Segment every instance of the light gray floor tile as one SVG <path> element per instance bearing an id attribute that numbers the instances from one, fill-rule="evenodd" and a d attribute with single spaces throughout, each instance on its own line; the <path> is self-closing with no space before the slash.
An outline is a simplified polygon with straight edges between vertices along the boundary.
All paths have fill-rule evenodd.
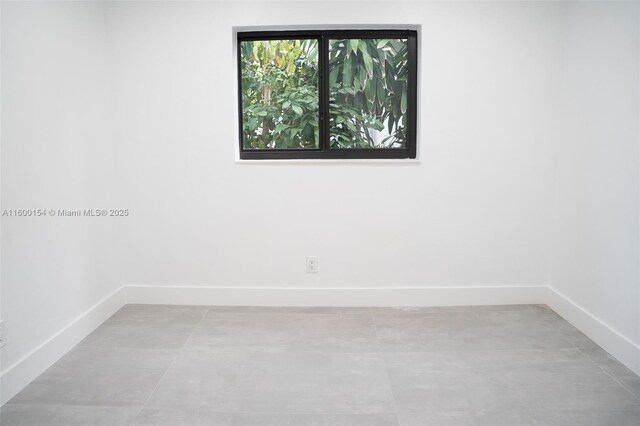
<path id="1" fill-rule="evenodd" d="M 373 307 L 369 308 L 370 312 L 376 316 L 405 314 L 443 316 L 463 316 L 465 317 L 479 315 L 523 317 L 532 318 L 537 318 L 541 315 L 536 311 L 542 308 L 531 305 L 483 305 L 481 306 L 455 306 L 415 307 Z"/>
<path id="2" fill-rule="evenodd" d="M 621 363 L 573 326 L 546 306 L 537 306 L 532 307 L 546 323 L 550 324 L 559 331 L 563 338 L 578 348 L 607 373 L 620 383 L 637 397 L 640 398 L 640 377 Z"/>
<path id="3" fill-rule="evenodd" d="M 599 349 L 599 346 L 552 310 L 545 306 L 532 306 L 531 310 L 537 314 L 537 320 L 549 326 L 563 338 L 576 347 L 582 350 L 592 350 Z"/>
<path id="4" fill-rule="evenodd" d="M 46 371 L 12 399 L 9 403 L 22 404 L 55 404 L 109 406 L 129 406 L 142 405 L 147 399 L 172 361 L 178 355 L 176 351 L 86 348 L 82 347 L 75 349 Z"/>
<path id="5" fill-rule="evenodd" d="M 131 424 L 140 409 L 139 407 L 107 407 L 85 406 L 55 405 L 7 404 L 0 409 L 0 425 L 5 426 L 123 426 Z"/>
<path id="6" fill-rule="evenodd" d="M 474 426 L 473 414 L 469 411 L 440 412 L 436 410 L 430 411 L 402 412 L 398 413 L 399 426 Z M 508 426 L 516 426 L 515 424 Z"/>
<path id="7" fill-rule="evenodd" d="M 123 307 L 110 318 L 109 321 L 128 321 L 128 322 L 140 320 L 145 321 L 149 320 L 176 323 L 174 322 L 191 323 L 199 321 L 211 308 L 207 306 L 169 305 L 128 304 Z"/>
<path id="8" fill-rule="evenodd" d="M 500 351 L 473 351 L 385 354 L 398 413 L 408 412 L 489 410 L 493 411 L 518 410 L 640 410 L 640 401 L 578 351 L 573 350 Z"/>
<path id="9" fill-rule="evenodd" d="M 85 346 L 109 348 L 173 349 L 177 349 L 182 347 L 197 325 L 202 319 L 209 308 L 201 306 L 134 305 L 126 305 L 84 340 L 80 345 Z"/>
<path id="10" fill-rule="evenodd" d="M 78 346 L 64 356 L 44 373 L 41 377 L 55 378 L 98 379 L 105 377 L 113 377 L 120 374 L 126 376 L 137 370 L 143 369 L 164 372 L 179 354 L 178 350 L 133 349 L 127 348 L 109 349 Z"/>
<path id="11" fill-rule="evenodd" d="M 569 411 L 563 410 L 549 411 L 545 410 L 529 411 L 502 411 L 430 412 L 414 412 L 402 413 L 398 414 L 400 426 L 636 426 L 640 425 L 640 411 L 598 410 Z"/>
<path id="12" fill-rule="evenodd" d="M 157 410 L 145 408 L 135 420 L 134 426 L 239 426 L 282 426 L 286 425 L 297 426 L 397 426 L 398 422 L 395 413 L 383 414 L 338 414 L 316 413 L 311 414 L 295 413 L 223 413 L 205 409 L 193 409 Z"/>
<path id="13" fill-rule="evenodd" d="M 585 349 L 581 349 L 592 361 L 625 387 L 637 397 L 640 398 L 640 376 L 637 375 L 631 370 L 625 366 L 616 359 L 601 348 L 596 345 L 596 346 L 586 350 Z"/>
<path id="14" fill-rule="evenodd" d="M 575 346 L 562 337 L 554 328 L 542 321 L 536 319 L 536 314 L 528 307 L 515 306 L 506 308 L 490 309 L 486 307 L 471 307 L 468 311 L 461 309 L 430 308 L 426 309 L 396 309 L 372 310 L 380 346 L 383 351 L 423 351 L 468 350 L 533 349 L 558 348 L 574 348 Z"/>
<path id="15" fill-rule="evenodd" d="M 228 350 L 257 351 L 315 351 L 338 352 L 375 352 L 379 350 L 374 324 L 370 315 L 304 314 L 277 313 L 213 314 L 210 311 L 205 320 L 200 323 L 185 345 L 186 348 L 202 349 L 220 351 Z"/>
<path id="16" fill-rule="evenodd" d="M 82 343 L 22 391 L 0 411 L 2 425 L 127 425 L 137 416 L 138 425 L 358 425 L 452 425 L 497 426 L 539 425 L 560 426 L 640 426 L 640 378 L 547 307 L 522 305 L 439 308 L 277 308 L 127 305 Z"/>
<path id="17" fill-rule="evenodd" d="M 285 353 L 229 352 L 194 352 L 184 351 L 166 373 L 148 403 L 149 408 L 182 408 L 189 407 L 202 408 L 213 407 L 222 412 L 334 413 L 339 414 L 349 413 L 372 414 L 394 412 L 393 400 L 383 360 L 380 356 L 367 354 L 331 354 L 295 352 Z"/>
<path id="18" fill-rule="evenodd" d="M 588 349 L 580 349 L 589 359 L 602 368 L 614 374 L 619 374 L 623 375 L 628 374 L 633 374 L 632 371 L 623 365 L 611 355 L 594 343 L 592 347 Z"/>
<path id="19" fill-rule="evenodd" d="M 195 329 L 195 324 L 188 326 L 183 324 L 177 325 L 163 325 L 158 323 L 140 324 L 108 323 L 101 326 L 83 341 L 81 345 L 87 347 L 108 348 L 128 348 L 151 349 L 177 349 L 181 348 Z"/>
<path id="20" fill-rule="evenodd" d="M 634 374 L 622 376 L 614 376 L 615 379 L 624 386 L 624 387 L 638 398 L 640 399 L 640 377 Z"/>
<path id="21" fill-rule="evenodd" d="M 536 426 L 540 425 L 551 426 L 636 426 L 640 425 L 640 410 L 582 410 L 578 411 L 566 410 L 540 410 L 536 411 L 526 411 L 480 412 L 474 413 L 474 426 L 509 426 L 513 425 Z"/>

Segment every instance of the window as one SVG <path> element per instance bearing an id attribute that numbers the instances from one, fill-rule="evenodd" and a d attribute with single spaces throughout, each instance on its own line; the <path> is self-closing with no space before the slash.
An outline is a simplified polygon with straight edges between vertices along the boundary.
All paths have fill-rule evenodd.
<path id="1" fill-rule="evenodd" d="M 371 158 L 416 158 L 417 32 L 408 30 L 341 30 L 337 31 L 306 31 L 244 32 L 238 33 L 238 60 L 240 132 L 240 159 Z"/>

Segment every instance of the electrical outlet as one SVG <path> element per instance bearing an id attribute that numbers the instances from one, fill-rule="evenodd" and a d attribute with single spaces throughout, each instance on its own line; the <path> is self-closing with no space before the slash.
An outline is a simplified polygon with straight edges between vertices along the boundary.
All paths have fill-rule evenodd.
<path id="1" fill-rule="evenodd" d="M 318 257 L 314 256 L 308 256 L 307 259 L 307 273 L 317 273 L 318 271 Z"/>
<path id="2" fill-rule="evenodd" d="M 4 347 L 6 344 L 5 325 L 5 324 L 4 320 L 0 320 L 0 348 Z"/>

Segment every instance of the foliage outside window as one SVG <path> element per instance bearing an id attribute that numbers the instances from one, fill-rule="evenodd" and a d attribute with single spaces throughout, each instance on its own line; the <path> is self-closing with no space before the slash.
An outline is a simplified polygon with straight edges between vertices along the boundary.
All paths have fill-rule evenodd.
<path id="1" fill-rule="evenodd" d="M 318 40 L 265 40 L 241 43 L 242 65 L 242 74 L 243 132 L 245 149 L 268 149 L 319 148 L 319 139 Z"/>
<path id="2" fill-rule="evenodd" d="M 416 94 L 416 31 L 397 31 L 351 31 L 244 33 L 238 33 L 240 120 L 240 153 L 242 159 L 287 158 L 415 158 Z"/>

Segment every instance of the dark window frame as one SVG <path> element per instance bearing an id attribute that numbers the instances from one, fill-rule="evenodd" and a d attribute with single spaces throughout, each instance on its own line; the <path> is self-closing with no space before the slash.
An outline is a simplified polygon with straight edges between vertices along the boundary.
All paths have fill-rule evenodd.
<path id="1" fill-rule="evenodd" d="M 237 32 L 237 73 L 239 117 L 239 150 L 241 160 L 274 159 L 415 159 L 417 150 L 417 49 L 417 30 L 363 30 L 261 31 Z M 387 38 L 406 38 L 408 45 L 407 113 L 407 139 L 405 148 L 346 148 L 338 149 L 329 147 L 329 73 L 329 40 L 338 38 L 356 38 L 360 39 Z M 246 41 L 275 40 L 316 39 L 319 44 L 319 103 L 320 143 L 318 149 L 244 149 L 242 78 L 242 54 L 239 43 Z"/>

